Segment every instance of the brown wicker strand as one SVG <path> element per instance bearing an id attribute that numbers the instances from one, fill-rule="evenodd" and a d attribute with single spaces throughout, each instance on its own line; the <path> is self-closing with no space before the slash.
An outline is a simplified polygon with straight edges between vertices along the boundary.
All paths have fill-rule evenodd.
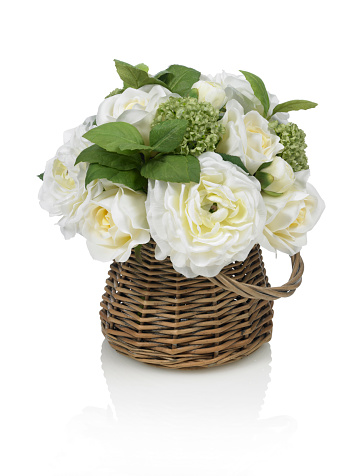
<path id="1" fill-rule="evenodd" d="M 285 284 L 279 287 L 262 287 L 244 283 L 237 282 L 231 278 L 221 273 L 215 277 L 209 278 L 210 281 L 226 290 L 231 291 L 240 296 L 252 299 L 264 299 L 272 301 L 284 297 L 290 297 L 302 283 L 302 277 L 304 270 L 304 264 L 299 252 L 291 257 L 292 267 L 292 272 L 289 281 Z"/>

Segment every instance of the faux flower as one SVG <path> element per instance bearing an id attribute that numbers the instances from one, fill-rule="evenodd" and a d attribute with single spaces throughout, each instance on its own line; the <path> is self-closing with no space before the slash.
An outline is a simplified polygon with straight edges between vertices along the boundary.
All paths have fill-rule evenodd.
<path id="1" fill-rule="evenodd" d="M 228 73 L 224 71 L 214 76 L 210 75 L 206 76 L 201 74 L 201 80 L 213 82 L 221 85 L 225 92 L 228 101 L 229 100 L 234 99 L 240 103 L 246 113 L 253 110 L 257 111 L 262 115 L 264 111 L 260 100 L 256 97 L 250 84 L 245 78 L 244 74 L 236 75 Z M 274 94 L 268 93 L 270 105 L 267 115 L 269 117 L 272 113 L 276 105 L 279 104 L 279 100 Z M 271 120 L 277 120 L 278 122 L 286 124 L 289 117 L 289 113 L 278 113 L 272 116 Z"/>
<path id="2" fill-rule="evenodd" d="M 189 278 L 199 275 L 210 277 L 217 275 L 224 266 L 234 261 L 244 260 L 253 246 L 258 242 L 264 228 L 266 213 L 260 190 L 260 184 L 256 179 L 245 174 L 239 167 L 222 159 L 220 155 L 213 152 L 206 152 L 199 157 L 201 169 L 200 183 L 181 184 L 150 180 L 146 204 L 147 216 L 152 236 L 156 243 L 156 259 L 162 260 L 169 256 L 176 271 Z"/>
<path id="3" fill-rule="evenodd" d="M 269 124 L 270 126 L 279 137 L 284 148 L 280 155 L 283 159 L 289 163 L 295 172 L 308 169 L 308 162 L 305 150 L 307 146 L 305 142 L 305 134 L 295 123 L 279 124 L 276 121 Z"/>
<path id="4" fill-rule="evenodd" d="M 213 82 L 221 85 L 225 92 L 227 100 L 235 99 L 241 104 L 246 112 L 253 110 L 257 107 L 261 107 L 261 103 L 255 96 L 250 84 L 243 75 L 238 75 L 230 74 L 224 71 L 213 76 L 211 75 L 204 76 L 202 74 L 200 79 Z"/>
<path id="5" fill-rule="evenodd" d="M 277 193 L 283 193 L 289 190 L 293 185 L 295 180 L 295 176 L 292 167 L 284 160 L 280 157 L 276 156 L 270 164 L 266 167 L 262 169 L 262 173 L 266 173 L 271 175 L 274 179 L 272 183 L 262 190 Z"/>
<path id="6" fill-rule="evenodd" d="M 244 121 L 247 137 L 247 146 L 245 154 L 246 164 L 245 164 L 251 174 L 255 173 L 256 170 L 262 163 L 271 161 L 277 153 L 281 151 L 283 147 L 280 143 L 279 137 L 270 130 L 268 121 L 261 116 L 257 111 L 249 111 L 244 117 Z"/>
<path id="7" fill-rule="evenodd" d="M 159 85 L 147 85 L 138 89 L 128 88 L 121 94 L 117 94 L 107 98 L 101 103 L 99 107 L 96 121 L 98 126 L 105 123 L 118 121 L 133 124 L 139 131 L 147 145 L 149 142 L 149 135 L 152 123 L 158 107 L 161 103 L 167 100 L 170 96 L 179 97 L 177 94 L 173 94 L 167 89 Z"/>
<path id="8" fill-rule="evenodd" d="M 87 246 L 92 257 L 97 260 L 104 261 L 109 261 L 114 260 L 122 262 L 127 261 L 133 248 L 140 244 L 146 243 L 150 240 L 149 228 L 147 223 L 145 205 L 146 195 L 142 192 L 136 192 L 122 185 L 116 185 L 105 180 L 101 182 L 105 185 L 105 189 L 101 194 L 90 200 L 84 210 L 84 215 L 79 227 L 79 233 L 87 239 Z"/>
<path id="9" fill-rule="evenodd" d="M 226 94 L 224 88 L 218 83 L 210 81 L 204 81 L 200 80 L 193 85 L 191 89 L 197 89 L 198 93 L 198 98 L 199 102 L 208 102 L 216 109 L 221 109 L 225 104 L 227 100 Z"/>
<path id="10" fill-rule="evenodd" d="M 83 182 L 83 188 L 78 189 L 79 193 L 75 195 L 72 204 L 71 210 L 60 219 L 57 224 L 60 228 L 65 239 L 71 239 L 78 233 L 80 224 L 83 220 L 85 211 L 87 208 L 90 201 L 102 193 L 104 189 L 101 181 L 96 180 L 88 184 L 85 190 Z M 78 164 L 83 167 L 84 164 Z"/>
<path id="11" fill-rule="evenodd" d="M 311 184 L 307 183 L 309 176 L 309 171 L 300 171 L 295 174 L 296 180 L 292 189 L 280 196 L 273 197 L 263 193 L 263 197 L 267 212 L 266 224 L 264 230 L 264 236 L 261 242 L 264 247 L 271 251 L 280 251 L 288 254 L 293 255 L 300 251 L 303 246 L 307 244 L 307 234 L 315 225 L 318 221 L 325 207 L 326 206 L 316 190 Z"/>
<path id="12" fill-rule="evenodd" d="M 209 102 L 200 102 L 195 98 L 190 97 L 184 98 L 177 98 L 171 97 L 158 108 L 155 119 L 154 124 L 158 124 L 166 120 L 180 119 L 184 119 L 188 121 L 188 128 L 181 144 L 174 152 L 187 155 L 191 153 L 196 156 L 200 155 L 206 151 L 214 151 L 216 146 L 224 132 L 224 127 L 219 121 L 219 113 Z"/>
<path id="13" fill-rule="evenodd" d="M 85 133 L 95 127 L 96 116 L 94 115 L 85 119 L 83 123 L 79 126 L 72 129 L 68 130 L 63 133 L 63 138 L 64 144 L 66 144 L 71 148 L 74 155 L 78 156 L 80 152 L 91 145 L 90 141 L 89 141 L 83 137 Z"/>
<path id="14" fill-rule="evenodd" d="M 63 135 L 66 142 L 58 150 L 56 156 L 47 162 L 43 178 L 43 183 L 39 193 L 40 206 L 49 212 L 50 216 L 57 216 L 61 215 L 68 216 L 72 213 L 75 206 L 84 200 L 84 196 L 85 190 L 84 185 L 87 168 L 87 164 L 83 163 L 74 165 L 76 159 L 80 152 L 92 144 L 81 136 L 90 129 L 95 126 L 93 125 L 95 116 L 85 119 L 83 124 L 74 129 L 68 131 Z"/>
<path id="15" fill-rule="evenodd" d="M 226 112 L 221 122 L 224 126 L 226 131 L 218 145 L 216 151 L 219 152 L 239 156 L 250 173 L 254 174 L 263 163 L 272 161 L 275 155 L 279 153 L 282 149 L 279 137 L 270 130 L 268 121 L 264 118 L 256 111 L 251 111 L 244 115 L 244 111 L 241 105 L 235 100 L 230 100 L 226 105 Z"/>
<path id="16" fill-rule="evenodd" d="M 241 157 L 245 165 L 246 162 L 245 154 L 247 147 L 247 135 L 244 120 L 244 109 L 236 100 L 232 99 L 226 105 L 226 111 L 221 122 L 225 128 L 225 132 L 223 135 L 221 140 L 217 146 L 216 151 L 219 152 Z"/>

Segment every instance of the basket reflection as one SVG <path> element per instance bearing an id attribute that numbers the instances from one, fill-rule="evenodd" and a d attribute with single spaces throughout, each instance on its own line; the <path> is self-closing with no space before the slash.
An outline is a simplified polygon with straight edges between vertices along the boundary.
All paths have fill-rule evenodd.
<path id="1" fill-rule="evenodd" d="M 75 474 L 93 476 L 113 475 L 132 476 L 195 475 L 222 475 L 257 474 L 257 467 L 286 441 L 295 430 L 296 424 L 292 417 L 280 416 L 266 419 L 260 417 L 271 374 L 271 347 L 267 343 L 248 357 L 227 366 L 195 371 L 185 370 L 178 371 L 149 366 L 119 354 L 104 341 L 102 347 L 101 363 L 112 404 L 106 408 L 85 408 L 81 414 L 73 418 L 68 427 L 69 438 L 66 458 L 62 465 L 61 475 Z M 72 467 L 67 467 L 66 460 L 72 461 Z M 75 472 L 76 460 L 81 471 Z"/>

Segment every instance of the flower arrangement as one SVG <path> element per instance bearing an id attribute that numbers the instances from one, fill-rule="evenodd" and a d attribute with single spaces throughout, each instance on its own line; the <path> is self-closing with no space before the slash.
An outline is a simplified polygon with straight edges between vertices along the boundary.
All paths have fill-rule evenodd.
<path id="1" fill-rule="evenodd" d="M 47 162 L 45 172 L 39 176 L 43 181 L 39 194 L 40 205 L 52 216 L 61 216 L 58 224 L 66 240 L 78 234 L 85 237 L 90 254 L 96 260 L 126 262 L 133 248 L 138 255 L 140 248 L 152 238 L 156 243 L 155 258 L 161 260 L 169 257 L 175 270 L 188 278 L 197 276 L 214 277 L 229 263 L 245 260 L 253 246 L 258 243 L 268 250 L 295 255 L 306 243 L 306 236 L 323 213 L 324 203 L 310 182 L 304 132 L 289 120 L 289 111 L 313 108 L 318 104 L 309 101 L 295 100 L 279 104 L 277 97 L 268 93 L 262 79 L 244 70 L 237 75 L 224 73 L 206 77 L 194 69 L 175 64 L 153 77 L 143 63 L 135 66 L 116 60 L 116 68 L 124 86 L 113 91 L 101 102 L 96 116 L 89 117 L 80 126 L 64 133 L 64 143 L 53 158 Z"/>

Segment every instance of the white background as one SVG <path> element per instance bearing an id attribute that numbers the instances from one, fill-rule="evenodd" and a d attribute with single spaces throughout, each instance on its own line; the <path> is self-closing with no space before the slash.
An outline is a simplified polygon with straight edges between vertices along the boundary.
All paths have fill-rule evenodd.
<path id="1" fill-rule="evenodd" d="M 190 475 L 194 476 L 289 475 L 362 475 L 360 454 L 361 444 L 361 212 L 361 26 L 356 1 L 227 1 L 206 3 L 153 1 L 33 1 L 8 2 L 1 15 L 1 248 L 2 296 L 1 365 L 1 471 L 3 475 L 142 476 Z M 38 205 L 39 174 L 61 144 L 63 131 L 81 123 L 85 117 L 94 114 L 105 95 L 120 84 L 112 60 L 116 58 L 134 64 L 145 61 L 153 74 L 173 63 L 185 64 L 205 73 L 251 71 L 262 77 L 267 86 L 280 100 L 307 99 L 320 103 L 316 110 L 294 112 L 290 118 L 306 131 L 312 180 L 328 206 L 302 254 L 307 265 L 302 286 L 293 297 L 276 303 L 273 340 L 246 360 L 220 368 L 196 372 L 161 370 L 119 356 L 104 343 L 97 314 L 109 265 L 91 260 L 82 237 L 65 242 L 57 226 Z M 289 275 L 289 258 L 264 255 L 272 284 L 282 284 Z"/>

